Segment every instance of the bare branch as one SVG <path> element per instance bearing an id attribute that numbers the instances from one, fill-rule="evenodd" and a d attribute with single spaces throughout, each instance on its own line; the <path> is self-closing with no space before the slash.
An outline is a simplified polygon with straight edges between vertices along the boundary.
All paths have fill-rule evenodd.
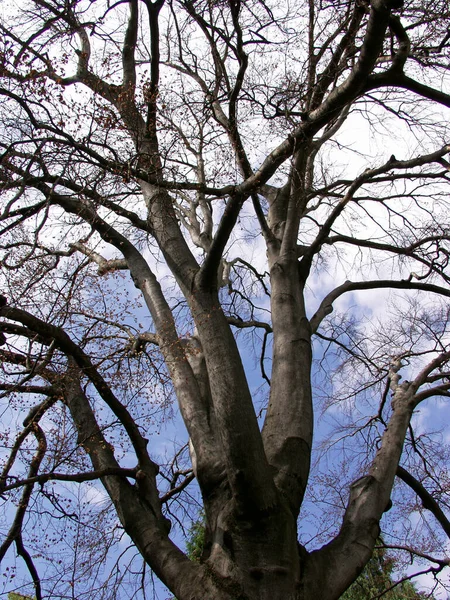
<path id="1" fill-rule="evenodd" d="M 422 502 L 424 508 L 430 511 L 438 521 L 446 534 L 450 539 L 450 522 L 445 515 L 438 503 L 426 489 L 423 484 L 416 479 L 405 469 L 399 465 L 396 472 L 397 476 L 413 490 L 418 495 Z M 444 563 L 448 565 L 448 560 Z"/>

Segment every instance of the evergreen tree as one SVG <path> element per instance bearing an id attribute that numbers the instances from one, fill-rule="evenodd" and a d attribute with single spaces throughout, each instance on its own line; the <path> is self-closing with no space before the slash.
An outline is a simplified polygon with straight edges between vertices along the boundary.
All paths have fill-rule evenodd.
<path id="1" fill-rule="evenodd" d="M 200 562 L 203 553 L 205 540 L 205 525 L 204 514 L 198 520 L 194 522 L 189 531 L 189 537 L 186 542 L 186 551 L 187 555 L 191 560 L 195 561 Z"/>
<path id="2" fill-rule="evenodd" d="M 396 565 L 395 559 L 387 554 L 385 548 L 377 548 L 363 571 L 358 578 L 341 597 L 341 600 L 368 600 L 381 597 L 385 600 L 419 600 L 429 596 L 417 591 L 413 583 L 406 581 L 390 589 L 394 583 L 393 575 Z"/>

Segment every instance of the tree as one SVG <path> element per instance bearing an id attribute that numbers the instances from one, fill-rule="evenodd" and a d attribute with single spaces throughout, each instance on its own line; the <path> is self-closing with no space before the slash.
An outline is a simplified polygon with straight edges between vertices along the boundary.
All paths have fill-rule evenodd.
<path id="1" fill-rule="evenodd" d="M 416 600 L 430 596 L 416 590 L 414 586 L 407 578 L 403 581 L 393 582 L 393 572 L 396 566 L 396 560 L 386 554 L 386 549 L 381 545 L 376 547 L 372 556 L 357 579 L 341 597 L 341 600 L 368 600 L 381 597 L 392 600 L 402 600 L 409 599 Z M 205 544 L 205 527 L 204 518 L 199 518 L 190 528 L 186 546 L 187 555 L 191 560 L 201 562 Z M 378 544 L 382 544 L 382 540 L 378 540 Z"/>
<path id="2" fill-rule="evenodd" d="M 413 584 L 407 580 L 396 585 L 392 579 L 392 574 L 396 562 L 386 555 L 386 551 L 382 547 L 375 550 L 373 555 L 358 578 L 342 596 L 342 600 L 363 600 L 382 597 L 388 600 L 419 600 L 430 596 L 421 592 L 417 592 Z"/>
<path id="3" fill-rule="evenodd" d="M 2 496 L 5 506 L 0 560 L 14 561 L 14 549 L 27 567 L 37 597 L 145 597 L 150 568 L 178 599 L 336 599 L 354 582 L 370 559 L 382 524 L 386 542 L 437 578 L 449 563 L 442 550 L 449 537 L 447 450 L 438 411 L 449 392 L 449 336 L 448 121 L 449 7 L 447 1 L 255 0 L 124 0 L 116 3 L 82 0 L 29 0 L 19 5 L 3 2 L 1 32 L 1 79 L 2 289 L 0 313 L 3 415 Z M 199 501 L 206 518 L 204 561 L 190 561 L 169 536 L 171 524 L 182 523 Z M 171 459 L 157 447 L 158 426 L 179 409 L 187 432 Z"/>
<path id="4" fill-rule="evenodd" d="M 194 561 L 201 562 L 205 546 L 205 522 L 204 517 L 200 517 L 198 520 L 193 523 L 189 531 L 189 535 L 186 541 L 186 553 L 189 558 Z"/>

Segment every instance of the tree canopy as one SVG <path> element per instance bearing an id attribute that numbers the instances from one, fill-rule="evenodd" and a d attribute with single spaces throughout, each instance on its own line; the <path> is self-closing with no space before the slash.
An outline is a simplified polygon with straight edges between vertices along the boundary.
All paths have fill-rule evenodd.
<path id="1" fill-rule="evenodd" d="M 450 387 L 449 107 L 450 9 L 447 0 L 247 0 L 26 0 L 19 4 L 3 0 L 0 16 L 0 224 L 1 496 L 2 508 L 0 559 L 5 565 L 4 592 L 20 591 L 41 598 L 149 598 L 153 574 L 180 600 L 291 600 L 336 600 L 351 586 L 369 562 L 381 529 L 386 545 L 442 591 L 449 562 L 449 439 L 444 416 Z M 202 561 L 193 561 L 182 551 L 184 531 L 201 508 L 206 519 Z M 167 430 L 174 440 L 161 442 Z"/>

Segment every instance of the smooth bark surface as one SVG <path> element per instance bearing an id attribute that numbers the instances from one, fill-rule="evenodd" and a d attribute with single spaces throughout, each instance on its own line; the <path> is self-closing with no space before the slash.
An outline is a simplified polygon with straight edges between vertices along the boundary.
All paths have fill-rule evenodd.
<path id="1" fill-rule="evenodd" d="M 91 598 L 114 597 L 131 589 L 145 597 L 148 567 L 179 600 L 336 600 L 352 584 L 370 559 L 398 477 L 436 518 L 439 540 L 449 535 L 447 491 L 437 477 L 417 422 L 419 406 L 450 395 L 448 231 L 448 127 L 428 112 L 448 109 L 449 10 L 443 2 L 425 15 L 422 3 L 387 0 L 289 3 L 229 0 L 221 2 L 128 0 L 118 3 L 47 0 L 31 0 L 22 8 L 7 4 L 1 26 L 0 108 L 5 126 L 0 138 L 1 232 L 0 356 L 3 374 L 0 384 L 6 414 L 18 431 L 4 431 L 0 492 L 11 504 L 4 521 L 13 520 L 0 543 L 0 560 L 16 550 L 25 562 L 37 598 L 75 597 L 91 577 L 97 586 Z M 77 554 L 62 575 L 42 580 L 41 567 L 26 548 L 27 515 L 40 494 L 63 519 L 82 522 L 47 490 L 52 483 L 97 481 L 104 487 L 117 523 L 144 566 L 120 576 L 120 555 L 109 581 L 98 583 L 108 552 L 81 575 Z M 342 151 L 362 120 L 376 137 L 390 116 L 417 136 L 417 147 L 365 159 L 363 148 L 352 165 Z M 158 407 L 159 398 L 175 401 L 186 430 L 191 464 L 186 465 L 187 443 L 176 450 L 172 462 L 157 455 L 155 438 L 168 414 Z M 199 501 L 205 521 L 205 543 L 201 563 L 191 562 L 175 543 L 170 530 L 196 506 Z M 324 487 L 337 490 L 332 525 L 323 518 L 316 537 L 307 518 L 318 519 L 311 494 L 325 464 L 331 468 Z M 430 571 L 436 578 L 449 562 L 438 553 L 430 556 L 409 540 L 398 548 L 435 565 Z M 386 310 L 372 319 L 358 307 L 362 293 L 379 293 Z M 262 374 L 257 384 L 246 353 L 252 345 Z M 328 408 L 339 427 L 326 429 L 319 412 Z M 244 346 L 240 332 L 252 331 L 251 344 Z M 400 305 L 403 316 L 386 319 Z M 444 476 L 445 451 L 438 471 Z"/>

